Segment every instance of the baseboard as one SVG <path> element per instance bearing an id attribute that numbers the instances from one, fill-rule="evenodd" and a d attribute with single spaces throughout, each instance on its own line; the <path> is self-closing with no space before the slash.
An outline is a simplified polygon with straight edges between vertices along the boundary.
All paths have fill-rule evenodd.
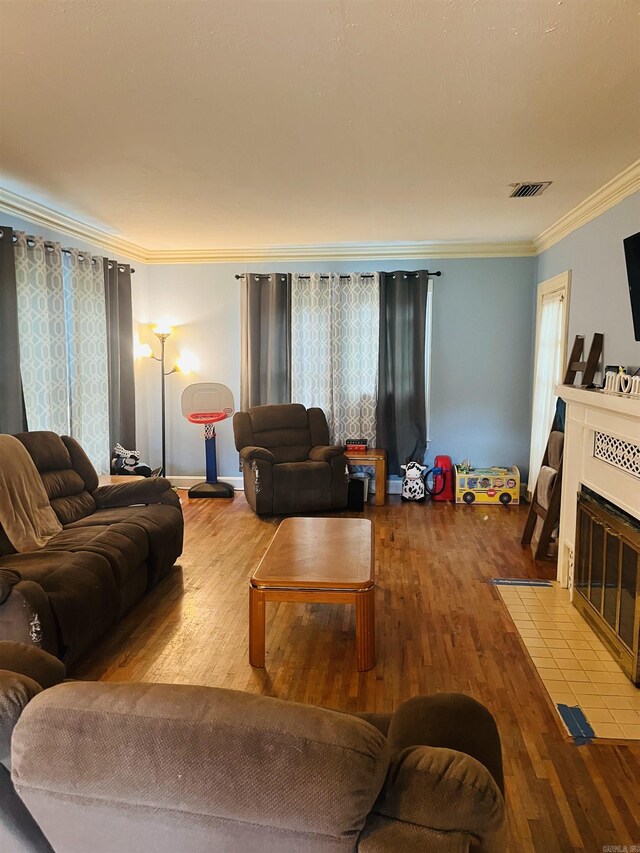
<path id="1" fill-rule="evenodd" d="M 395 479 L 391 480 L 387 480 L 387 494 L 392 494 L 397 495 L 401 494 L 402 490 L 402 479 Z"/>
<path id="2" fill-rule="evenodd" d="M 174 487 L 180 489 L 188 489 L 192 486 L 204 481 L 206 475 L 182 476 L 178 476 L 170 475 L 168 478 Z M 243 478 L 235 476 L 223 476 L 219 478 L 224 482 L 230 483 L 236 491 L 243 491 Z M 387 481 L 387 494 L 401 494 L 402 483 L 402 479 L 393 479 Z M 371 492 L 375 493 L 374 487 Z"/>

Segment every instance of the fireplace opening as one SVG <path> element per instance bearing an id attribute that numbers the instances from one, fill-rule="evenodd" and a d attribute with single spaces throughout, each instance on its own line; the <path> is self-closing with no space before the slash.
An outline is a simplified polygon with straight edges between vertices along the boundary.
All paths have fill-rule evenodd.
<path id="1" fill-rule="evenodd" d="M 610 650 L 622 669 L 636 685 L 640 685 L 640 522 L 593 491 L 583 486 L 578 495 L 576 535 L 576 564 L 573 603 Z"/>

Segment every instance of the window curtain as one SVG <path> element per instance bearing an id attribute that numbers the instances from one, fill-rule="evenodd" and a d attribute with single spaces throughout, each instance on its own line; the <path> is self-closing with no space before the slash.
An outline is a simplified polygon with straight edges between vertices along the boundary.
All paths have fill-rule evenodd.
<path id="1" fill-rule="evenodd" d="M 20 359 L 27 424 L 30 430 L 47 430 L 74 436 L 81 444 L 100 474 L 109 471 L 109 426 L 106 322 L 103 260 L 75 250 L 62 250 L 59 243 L 52 243 L 17 232 L 14 250 L 18 312 Z"/>
<path id="2" fill-rule="evenodd" d="M 556 408 L 557 397 L 554 393 L 555 386 L 561 383 L 564 358 L 562 350 L 562 341 L 564 322 L 564 301 L 562 295 L 556 292 L 542 299 L 535 370 L 528 490 L 533 495 Z"/>
<path id="3" fill-rule="evenodd" d="M 20 355 L 18 329 L 18 309 L 13 238 L 13 229 L 4 227 L 0 232 L 0 433 L 15 433 L 25 431 L 27 427 L 23 396 L 20 366 Z"/>
<path id="4" fill-rule="evenodd" d="M 117 442 L 129 449 L 136 448 L 135 413 L 135 394 L 131 284 L 131 266 L 105 258 L 103 264 L 107 335 L 109 406 L 109 447 L 113 448 Z"/>
<path id="5" fill-rule="evenodd" d="M 65 310 L 66 314 L 70 407 L 70 434 L 79 441 L 99 473 L 108 473 L 110 465 L 108 360 L 103 259 L 74 249 L 63 252 L 63 266 L 65 285 Z"/>
<path id="6" fill-rule="evenodd" d="M 291 274 L 274 272 L 266 274 L 247 273 L 241 283 L 241 410 L 247 411 L 251 406 L 291 402 Z"/>
<path id="7" fill-rule="evenodd" d="M 291 297 L 291 374 L 292 400 L 308 407 L 317 405 L 326 413 L 332 443 L 342 444 L 348 438 L 364 437 L 374 446 L 376 442 L 376 399 L 378 376 L 379 280 L 378 273 L 371 275 L 352 274 L 347 276 L 313 274 L 309 276 L 293 275 Z"/>
<path id="8" fill-rule="evenodd" d="M 428 297 L 428 271 L 411 272 L 397 271 L 380 274 L 379 378 L 377 412 L 378 445 L 387 449 L 389 474 L 402 475 L 401 466 L 408 458 L 422 462 L 426 451 L 427 435 L 425 388 L 426 382 L 425 356 L 426 350 L 426 314 Z"/>
<path id="9" fill-rule="evenodd" d="M 27 422 L 29 430 L 48 430 L 61 434 L 70 434 L 68 365 L 66 337 L 66 318 L 61 247 L 59 243 L 47 243 L 41 238 L 31 238 L 17 231 L 15 245 L 15 260 L 21 369 Z"/>

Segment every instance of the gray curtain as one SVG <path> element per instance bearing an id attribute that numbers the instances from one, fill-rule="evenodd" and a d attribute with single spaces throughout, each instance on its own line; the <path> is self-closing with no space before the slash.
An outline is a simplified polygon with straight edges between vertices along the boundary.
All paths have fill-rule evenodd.
<path id="1" fill-rule="evenodd" d="M 422 462 L 426 448 L 425 372 L 426 315 L 429 276 L 427 271 L 411 272 L 398 271 L 389 273 L 380 272 L 380 321 L 378 398 L 377 407 L 377 445 L 387 449 L 389 474 L 402 475 L 400 467 L 408 458 Z"/>
<path id="2" fill-rule="evenodd" d="M 25 431 L 27 426 L 21 381 L 16 280 L 13 238 L 13 229 L 3 226 L 0 230 L 0 433 L 15 433 Z"/>
<path id="3" fill-rule="evenodd" d="M 291 274 L 274 272 L 266 274 L 247 273 L 241 283 L 241 410 L 246 411 L 252 406 L 291 402 Z"/>
<path id="4" fill-rule="evenodd" d="M 107 325 L 108 378 L 109 382 L 109 439 L 111 449 L 118 442 L 128 449 L 135 449 L 136 444 L 135 425 L 135 399 L 133 333 L 131 289 L 131 269 L 128 265 L 104 258 L 105 302 Z"/>

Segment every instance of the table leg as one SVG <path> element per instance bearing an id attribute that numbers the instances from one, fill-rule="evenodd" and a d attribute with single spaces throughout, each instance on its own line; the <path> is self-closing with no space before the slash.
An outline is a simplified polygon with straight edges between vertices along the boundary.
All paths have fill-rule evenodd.
<path id="1" fill-rule="evenodd" d="M 261 668 L 265 666 L 265 596 L 264 592 L 250 585 L 249 590 L 249 661 L 252 666 Z"/>
<path id="2" fill-rule="evenodd" d="M 375 484 L 376 488 L 374 504 L 380 506 L 385 504 L 386 496 L 386 481 L 387 477 L 386 464 L 386 458 L 376 460 L 375 465 Z"/>
<path id="3" fill-rule="evenodd" d="M 366 671 L 375 666 L 375 586 L 369 589 L 355 594 L 356 620 L 356 647 L 357 667 L 359 671 Z"/>

